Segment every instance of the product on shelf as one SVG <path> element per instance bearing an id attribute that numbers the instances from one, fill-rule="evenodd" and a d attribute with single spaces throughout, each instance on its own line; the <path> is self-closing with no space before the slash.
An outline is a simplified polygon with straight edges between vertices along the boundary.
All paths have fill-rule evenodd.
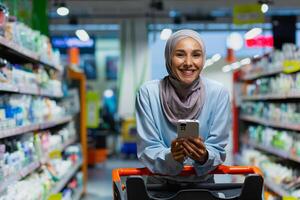
<path id="1" fill-rule="evenodd" d="M 29 200 L 42 199 L 46 199 L 53 192 L 58 192 L 64 188 L 57 188 L 56 186 L 61 180 L 69 182 L 68 181 L 70 177 L 65 176 L 74 176 L 74 173 L 80 168 L 78 164 L 82 162 L 81 148 L 79 144 L 70 145 L 69 142 L 73 143 L 76 138 L 75 123 L 71 123 L 53 134 L 48 131 L 34 134 L 32 133 L 26 134 L 12 138 L 6 138 L 1 140 L 0 151 L 0 200 L 9 200 L 16 192 L 24 195 L 18 195 L 12 199 L 20 199 L 25 198 Z M 77 180 L 76 187 L 82 187 L 82 176 L 80 172 L 73 178 Z M 54 157 L 48 155 L 50 150 L 60 152 L 60 154 Z M 32 189 L 27 188 L 30 186 L 37 186 L 32 195 Z M 76 170 L 70 175 L 70 170 Z M 42 161 L 45 157 L 47 160 Z M 31 168 L 26 171 L 30 166 Z M 35 170 L 41 167 L 39 170 Z M 65 146 L 67 144 L 70 146 Z M 37 165 L 32 165 L 34 163 Z"/>
<path id="2" fill-rule="evenodd" d="M 11 19 L 5 24 L 4 29 L 4 38 L 9 41 L 14 43 L 24 48 L 36 53 L 41 61 L 48 63 L 50 63 L 55 66 L 61 66 L 60 59 L 60 54 L 58 50 L 53 50 L 49 39 L 47 36 L 43 35 L 38 31 L 37 30 L 33 30 L 29 27 L 23 23 L 17 21 L 13 18 L 9 18 Z"/>
<path id="3" fill-rule="evenodd" d="M 296 124 L 300 123 L 300 104 L 298 103 L 277 103 L 259 102 L 261 101 L 256 102 L 252 102 L 248 101 L 241 104 L 242 115 L 254 116 L 260 119 L 273 121 L 283 123 L 292 124 Z"/>
<path id="4" fill-rule="evenodd" d="M 2 95 L 0 101 L 0 130 L 4 130 L 21 126 L 40 123 L 46 122 L 53 119 L 58 119 L 66 115 L 65 109 L 57 104 L 55 100 L 50 100 L 49 98 L 35 97 L 27 95 L 12 94 L 8 95 Z"/>
<path id="5" fill-rule="evenodd" d="M 263 78 L 257 79 L 251 83 L 243 83 L 243 88 L 242 92 L 243 96 L 262 95 L 280 95 L 284 98 L 284 95 L 299 95 L 300 93 L 300 73 L 295 73 L 297 74 L 279 74 L 278 76 L 270 78 Z"/>
<path id="6" fill-rule="evenodd" d="M 279 50 L 275 50 L 257 59 L 253 59 L 251 64 L 243 66 L 241 69 L 243 79 L 244 78 L 251 77 L 251 76 L 266 73 L 274 72 L 278 71 L 278 72 L 282 71 L 283 67 L 283 62 L 286 60 L 300 60 L 300 49 L 295 46 L 295 44 L 284 44 L 281 51 Z"/>
<path id="7" fill-rule="evenodd" d="M 274 157 L 270 157 L 258 151 L 249 149 L 244 149 L 242 152 L 241 156 L 242 158 L 242 162 L 247 165 L 254 165 L 259 167 L 263 172 L 266 179 L 267 180 L 271 180 L 271 183 L 274 184 L 278 185 L 281 189 L 284 189 L 284 193 L 295 197 L 300 198 L 300 190 L 297 186 L 299 185 L 300 181 L 298 177 L 300 172 L 297 168 L 281 163 L 278 162 Z M 277 192 L 279 191 L 275 191 L 273 192 Z"/>

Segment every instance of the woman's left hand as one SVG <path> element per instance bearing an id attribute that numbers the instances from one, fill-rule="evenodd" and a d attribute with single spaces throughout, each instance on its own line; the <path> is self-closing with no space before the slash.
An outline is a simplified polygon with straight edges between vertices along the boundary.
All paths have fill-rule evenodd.
<path id="1" fill-rule="evenodd" d="M 192 159 L 201 163 L 202 164 L 203 164 L 207 161 L 208 157 L 208 153 L 206 149 L 205 145 L 202 139 L 200 138 L 188 137 L 183 143 L 184 150 L 186 154 L 187 155 Z"/>

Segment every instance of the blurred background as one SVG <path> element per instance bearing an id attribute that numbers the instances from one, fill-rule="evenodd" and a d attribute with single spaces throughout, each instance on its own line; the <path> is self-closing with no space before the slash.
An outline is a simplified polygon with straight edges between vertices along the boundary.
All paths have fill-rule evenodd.
<path id="1" fill-rule="evenodd" d="M 144 167 L 136 158 L 136 128 L 134 103 L 137 90 L 144 82 L 155 79 L 160 79 L 167 75 L 164 58 L 164 49 L 166 41 L 173 32 L 182 29 L 192 29 L 200 33 L 205 43 L 207 55 L 203 75 L 220 82 L 230 91 L 232 107 L 232 129 L 230 133 L 230 140 L 226 148 L 227 152 L 226 165 L 256 165 L 264 172 L 265 180 L 264 196 L 266 200 L 289 199 L 300 199 L 299 179 L 300 165 L 300 52 L 299 48 L 300 42 L 300 2 L 296 0 L 231 0 L 227 1 L 209 0 L 25 0 L 0 0 L 0 199 L 64 199 L 107 200 L 113 198 L 111 171 L 115 168 L 130 167 Z M 217 182 L 238 182 L 242 177 L 219 176 Z"/>

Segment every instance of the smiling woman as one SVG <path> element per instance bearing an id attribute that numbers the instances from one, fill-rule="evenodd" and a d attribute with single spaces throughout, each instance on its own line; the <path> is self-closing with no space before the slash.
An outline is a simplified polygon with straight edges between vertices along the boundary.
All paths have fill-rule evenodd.
<path id="1" fill-rule="evenodd" d="M 208 173 L 223 163 L 226 157 L 225 147 L 227 143 L 231 122 L 229 93 L 222 85 L 214 81 L 208 79 L 200 75 L 205 63 L 205 46 L 199 34 L 192 30 L 180 30 L 171 35 L 166 44 L 165 51 L 165 61 L 167 70 L 169 75 L 160 80 L 154 80 L 146 83 L 138 90 L 136 101 L 136 111 L 138 138 L 138 157 L 149 170 L 155 173 L 164 174 L 170 176 L 158 177 L 149 177 L 148 183 L 167 183 L 170 181 L 180 184 L 186 182 L 214 182 L 213 176 Z M 188 120 L 199 120 L 199 126 L 198 137 L 179 138 L 176 129 L 179 119 Z M 181 177 L 177 176 L 181 171 L 185 165 L 193 165 L 198 176 L 192 177 Z"/>

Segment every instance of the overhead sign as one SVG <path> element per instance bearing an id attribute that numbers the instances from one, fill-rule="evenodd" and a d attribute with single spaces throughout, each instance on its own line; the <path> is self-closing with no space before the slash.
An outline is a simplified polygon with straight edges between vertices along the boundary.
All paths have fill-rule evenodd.
<path id="1" fill-rule="evenodd" d="M 52 43 L 54 48 L 68 48 L 72 47 L 85 48 L 93 48 L 94 46 L 94 40 L 90 38 L 88 41 L 82 41 L 77 38 L 78 37 L 52 37 Z"/>
<path id="2" fill-rule="evenodd" d="M 259 36 L 257 37 L 256 37 L 252 39 L 246 39 L 245 43 L 246 45 L 246 47 L 251 48 L 260 48 L 271 47 L 272 49 L 274 41 L 273 38 L 273 36 Z"/>
<path id="3" fill-rule="evenodd" d="M 259 4 L 244 4 L 242 5 L 235 5 L 233 11 L 233 23 L 237 25 L 250 24 L 264 23 L 264 15 L 261 10 L 261 5 Z"/>

